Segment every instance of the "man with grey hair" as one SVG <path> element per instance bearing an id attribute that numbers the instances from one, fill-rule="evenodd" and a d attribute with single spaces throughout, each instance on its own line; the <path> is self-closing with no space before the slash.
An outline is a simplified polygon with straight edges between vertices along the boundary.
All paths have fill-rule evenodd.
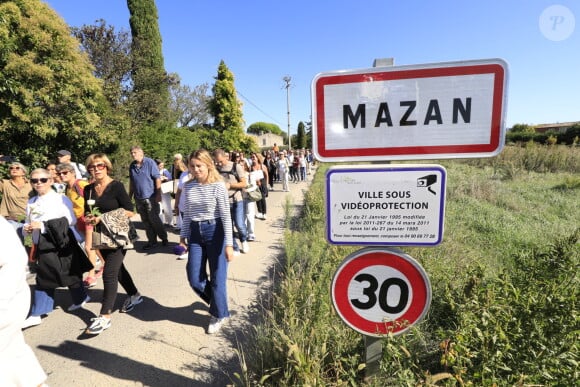
<path id="1" fill-rule="evenodd" d="M 167 232 L 160 218 L 161 182 L 159 170 L 154 160 L 144 156 L 144 152 L 140 146 L 133 146 L 131 149 L 131 154 L 134 160 L 130 165 L 129 171 L 130 179 L 129 197 L 135 198 L 136 207 L 146 231 L 148 242 L 144 247 L 145 251 L 157 246 L 157 236 L 161 239 L 163 246 L 167 246 L 168 242 Z"/>

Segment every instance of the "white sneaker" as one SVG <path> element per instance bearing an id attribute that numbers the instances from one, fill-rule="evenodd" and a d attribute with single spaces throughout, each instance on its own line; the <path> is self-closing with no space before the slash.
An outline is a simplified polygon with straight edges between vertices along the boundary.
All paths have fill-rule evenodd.
<path id="1" fill-rule="evenodd" d="M 91 300 L 90 296 L 87 295 L 85 299 L 79 304 L 74 304 L 68 307 L 67 311 L 69 311 L 69 312 L 77 310 L 83 307 Z"/>
<path id="2" fill-rule="evenodd" d="M 240 251 L 238 250 L 234 250 L 234 255 L 233 253 L 234 257 L 236 257 L 240 255 Z"/>
<path id="3" fill-rule="evenodd" d="M 245 242 L 242 242 L 241 251 L 246 254 L 250 251 L 250 249 L 249 245 L 247 241 L 243 241 Z"/>
<path id="4" fill-rule="evenodd" d="M 217 318 L 212 316 L 210 320 L 210 321 L 207 332 L 208 334 L 212 334 L 216 333 L 220 330 L 222 325 L 228 320 L 228 317 L 221 318 Z"/>
<path id="5" fill-rule="evenodd" d="M 184 253 L 184 254 L 178 256 L 177 259 L 180 260 L 184 260 L 188 259 L 188 253 Z"/>
<path id="6" fill-rule="evenodd" d="M 104 330 L 109 328 L 111 325 L 111 319 L 103 316 L 99 316 L 91 319 L 92 322 L 90 326 L 86 329 L 85 333 L 88 334 L 93 335 L 97 335 L 104 331 Z"/>
<path id="7" fill-rule="evenodd" d="M 262 218 L 260 219 L 264 220 L 267 220 L 267 217 L 265 213 L 263 215 L 262 213 Z"/>
<path id="8" fill-rule="evenodd" d="M 40 325 L 42 322 L 41 316 L 29 316 L 23 323 L 21 326 L 22 329 L 25 329 L 29 327 Z"/>

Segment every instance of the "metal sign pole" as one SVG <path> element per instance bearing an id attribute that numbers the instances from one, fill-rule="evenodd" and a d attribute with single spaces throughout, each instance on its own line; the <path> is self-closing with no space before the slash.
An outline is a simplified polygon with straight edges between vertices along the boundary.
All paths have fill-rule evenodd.
<path id="1" fill-rule="evenodd" d="M 368 381 L 379 373 L 380 367 L 380 363 L 382 356 L 382 338 L 372 337 L 374 336 L 363 336 L 365 343 L 365 381 L 369 382 Z"/>
<path id="2" fill-rule="evenodd" d="M 365 347 L 365 361 L 366 365 L 365 370 L 365 381 L 368 381 L 379 373 L 380 367 L 380 363 L 382 356 L 382 338 L 364 335 Z M 373 60 L 373 67 L 390 67 L 394 65 L 394 58 L 381 58 Z"/>

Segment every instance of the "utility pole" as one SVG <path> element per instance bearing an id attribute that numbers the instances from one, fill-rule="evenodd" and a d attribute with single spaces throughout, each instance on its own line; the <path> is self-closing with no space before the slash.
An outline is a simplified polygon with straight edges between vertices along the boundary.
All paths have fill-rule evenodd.
<path id="1" fill-rule="evenodd" d="M 291 148 L 291 143 L 290 122 L 290 108 L 289 91 L 291 79 L 291 77 L 287 75 L 283 77 L 283 81 L 286 83 L 285 88 L 286 88 L 287 100 L 287 111 L 288 139 L 288 149 L 290 152 Z"/>

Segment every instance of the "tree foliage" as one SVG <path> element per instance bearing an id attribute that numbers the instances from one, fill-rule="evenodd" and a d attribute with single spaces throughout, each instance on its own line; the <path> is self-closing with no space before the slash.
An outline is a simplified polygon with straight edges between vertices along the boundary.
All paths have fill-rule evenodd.
<path id="1" fill-rule="evenodd" d="M 240 101 L 238 100 L 234 84 L 234 77 L 222 59 L 219 65 L 216 80 L 212 88 L 213 95 L 209 102 L 209 109 L 213 119 L 213 128 L 220 134 L 220 138 L 221 147 L 227 149 L 241 149 L 242 141 L 245 136 L 243 129 L 244 124 Z"/>
<path id="2" fill-rule="evenodd" d="M 209 84 L 205 83 L 197 86 L 192 89 L 189 85 L 182 85 L 178 75 L 174 75 L 175 82 L 170 87 L 170 93 L 171 99 L 170 104 L 170 108 L 176 122 L 179 127 L 188 127 L 191 129 L 203 126 L 209 123 L 210 117 L 208 106 L 210 97 L 208 94 Z"/>
<path id="3" fill-rule="evenodd" d="M 72 27 L 72 33 L 81 42 L 81 49 L 86 52 L 90 60 L 94 67 L 94 72 L 95 76 L 103 81 L 103 89 L 105 96 L 113 108 L 117 107 L 123 104 L 126 99 L 130 89 L 132 59 L 131 58 L 131 39 L 128 31 L 123 30 L 116 32 L 114 26 L 106 26 L 104 19 L 98 19 L 95 25 L 84 25 L 80 27 Z"/>
<path id="4" fill-rule="evenodd" d="M 307 143 L 305 127 L 304 122 L 300 121 L 297 128 L 297 133 L 296 137 L 295 142 L 292 143 L 294 147 L 294 148 L 301 149 L 306 148 L 306 143 Z"/>
<path id="5" fill-rule="evenodd" d="M 169 120 L 169 85 L 172 81 L 165 71 L 162 50 L 162 42 L 158 24 L 158 13 L 154 0 L 127 0 L 130 16 L 129 22 L 131 27 L 133 60 L 132 77 L 134 85 L 131 108 L 134 113 L 135 120 L 139 123 L 146 123 L 165 122 Z"/>
<path id="6" fill-rule="evenodd" d="M 531 125 L 525 124 L 516 124 L 511 128 L 511 132 L 518 133 L 529 133 L 527 134 L 535 133 L 535 127 Z"/>
<path id="7" fill-rule="evenodd" d="M 29 166 L 43 165 L 58 149 L 70 149 L 77 158 L 82 158 L 91 150 L 97 148 L 106 149 L 113 139 L 107 133 L 100 130 L 101 121 L 100 117 L 107 110 L 100 82 L 93 75 L 93 69 L 87 57 L 79 51 L 77 42 L 71 35 L 66 23 L 44 3 L 38 0 L 17 0 L 0 2 L 0 134 L 2 138 L 0 145 L 0 153 L 14 155 Z"/>
<path id="8" fill-rule="evenodd" d="M 247 129 L 247 133 L 258 135 L 262 133 L 270 133 L 282 136 L 285 136 L 285 134 L 277 124 L 271 123 L 261 122 L 257 122 L 250 125 Z"/>

